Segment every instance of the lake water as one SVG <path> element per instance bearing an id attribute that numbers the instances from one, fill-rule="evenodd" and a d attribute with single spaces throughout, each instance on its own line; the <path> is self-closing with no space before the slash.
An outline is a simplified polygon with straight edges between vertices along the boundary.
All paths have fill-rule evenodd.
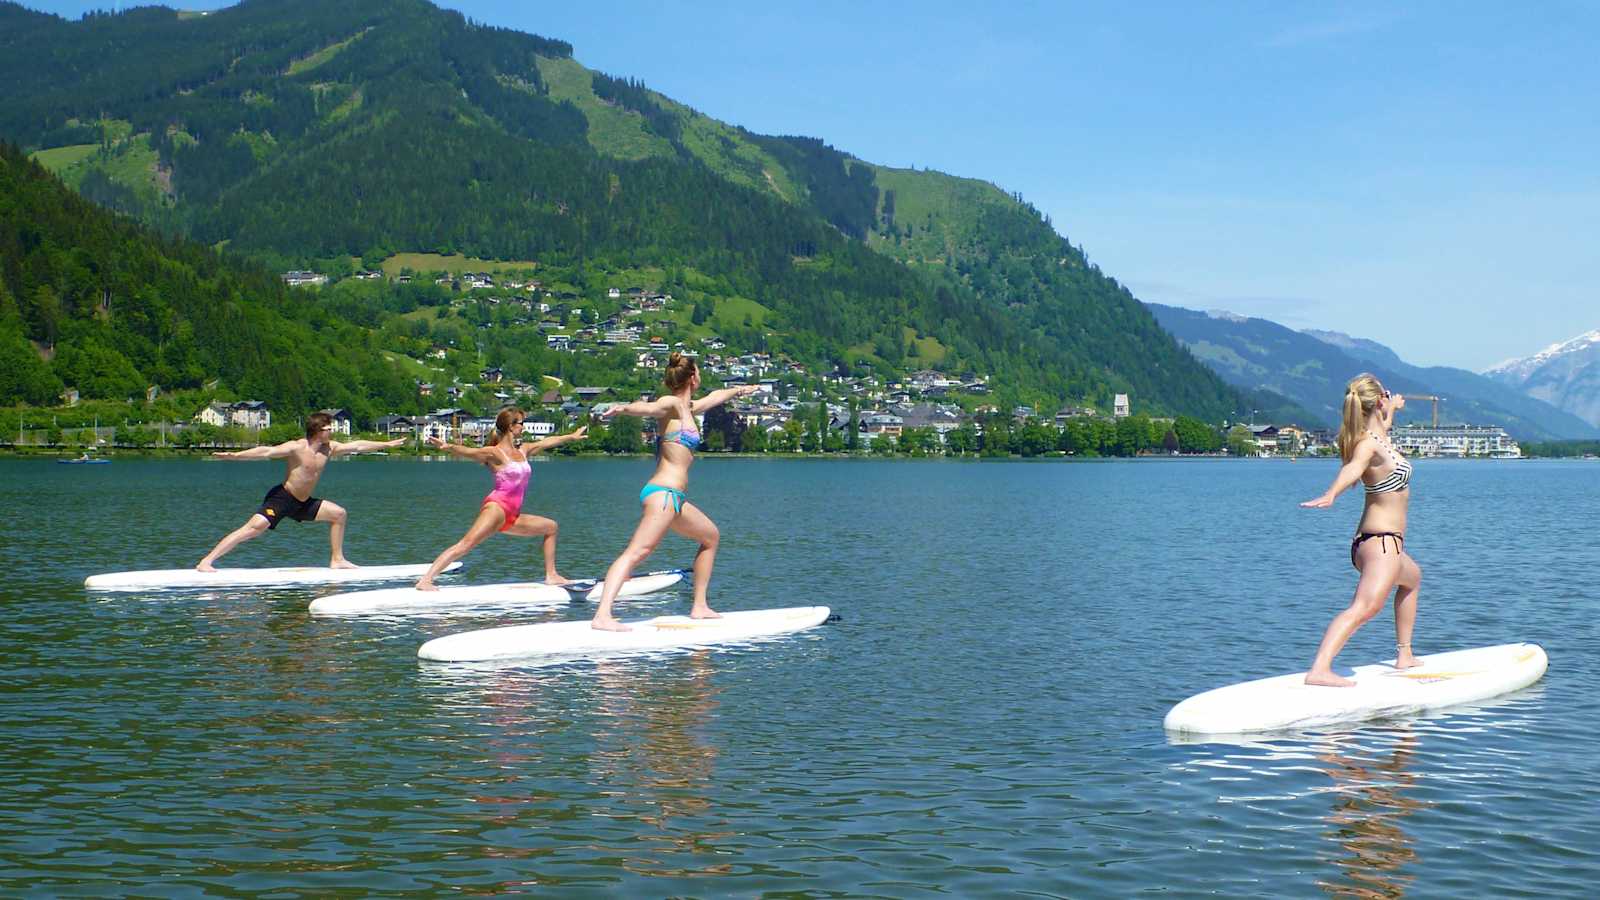
<path id="1" fill-rule="evenodd" d="M 1122 896 L 1149 889 L 1242 896 L 1433 896 L 1584 895 L 1600 880 L 1600 640 L 1596 631 L 1600 466 L 1591 463 L 1420 461 L 1407 546 L 1424 568 L 1418 653 L 1529 639 L 1548 649 L 1551 668 L 1542 683 L 1496 702 L 1443 714 L 1241 744 L 1171 743 L 1159 725 L 1171 704 L 1203 688 L 1305 668 L 1326 623 L 1355 586 L 1346 552 L 1361 500 L 1352 492 L 1328 512 L 1298 509 L 1333 477 L 1333 464 L 1313 461 L 927 462 L 703 460 L 689 492 L 725 534 L 711 597 L 721 610 L 829 604 L 843 622 L 754 646 L 547 667 L 421 665 L 415 648 L 430 637 L 493 624 L 586 617 L 587 609 L 351 621 L 308 618 L 308 590 L 86 595 L 80 581 L 90 572 L 191 565 L 281 477 L 281 464 L 122 460 L 95 468 L 0 460 L 0 546 L 11 565 L 0 600 L 0 894 L 326 894 L 536 891 L 636 895 Z M 490 481 L 484 469 L 460 463 L 362 459 L 331 466 L 318 492 L 351 510 L 348 555 L 359 564 L 425 562 L 464 531 Z M 561 570 L 571 577 L 598 575 L 630 535 L 649 461 L 556 461 L 535 466 L 528 508 L 561 521 Z M 326 562 L 326 527 L 288 523 L 225 560 L 235 566 Z M 497 535 L 472 555 L 457 583 L 524 580 L 541 574 L 536 542 Z M 1358 633 L 1339 663 L 1374 662 L 1392 651 L 1388 612 Z M 687 611 L 686 590 L 619 605 L 624 617 Z M 669 537 L 649 568 L 688 564 L 691 545 Z"/>

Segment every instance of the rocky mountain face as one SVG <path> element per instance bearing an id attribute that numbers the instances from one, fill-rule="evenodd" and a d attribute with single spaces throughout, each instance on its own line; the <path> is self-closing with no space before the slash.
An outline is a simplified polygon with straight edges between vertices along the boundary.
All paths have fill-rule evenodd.
<path id="1" fill-rule="evenodd" d="M 1531 356 L 1510 360 L 1483 372 L 1485 376 L 1570 413 L 1595 426 L 1600 426 L 1600 328 L 1563 342 L 1557 343 Z"/>

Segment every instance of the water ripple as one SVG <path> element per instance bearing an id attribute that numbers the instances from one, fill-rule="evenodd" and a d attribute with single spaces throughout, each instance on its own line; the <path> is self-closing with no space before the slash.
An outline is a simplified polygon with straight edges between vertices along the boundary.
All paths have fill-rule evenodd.
<path id="1" fill-rule="evenodd" d="M 1534 639 L 1550 652 L 1550 674 L 1539 685 L 1488 703 L 1392 722 L 1227 741 L 1172 742 L 1158 726 L 1169 705 L 1204 687 L 1303 668 L 1323 625 L 1354 585 L 1343 552 L 1353 507 L 1317 516 L 1293 505 L 1330 476 L 1327 466 L 1212 462 L 1059 464 L 706 461 L 694 493 L 724 529 L 712 601 L 729 609 L 829 604 L 843 622 L 779 639 L 688 651 L 531 664 L 433 665 L 414 658 L 423 640 L 468 628 L 585 617 L 589 608 L 448 610 L 420 617 L 309 618 L 307 590 L 84 594 L 80 579 L 97 570 L 187 565 L 252 508 L 269 468 L 119 460 L 115 493 L 37 462 L 0 461 L 0 544 L 27 548 L 33 569 L 1 587 L 0 885 L 2 894 L 440 894 L 552 890 L 645 895 L 934 896 L 1116 896 L 1152 890 L 1234 896 L 1584 895 L 1600 877 L 1599 766 L 1589 748 L 1600 717 L 1600 645 L 1592 625 L 1599 551 L 1586 527 L 1598 493 L 1594 467 L 1423 462 L 1410 547 L 1427 571 L 1418 639 L 1425 650 Z M 398 462 L 337 466 L 324 488 L 352 511 L 350 555 L 374 563 L 424 560 L 459 535 L 484 484 L 475 467 Z M 642 463 L 563 461 L 541 468 L 530 507 L 561 518 L 563 571 L 595 575 L 627 537 Z M 326 552 L 326 531 L 287 527 L 238 551 L 239 566 L 313 561 Z M 536 566 L 537 545 L 496 537 L 468 559 L 470 582 L 525 580 Z M 683 612 L 687 590 L 624 601 L 624 616 Z M 1389 648 L 1382 621 L 1359 632 L 1344 658 L 1373 660 Z M 669 538 L 652 564 L 683 564 L 692 548 Z"/>

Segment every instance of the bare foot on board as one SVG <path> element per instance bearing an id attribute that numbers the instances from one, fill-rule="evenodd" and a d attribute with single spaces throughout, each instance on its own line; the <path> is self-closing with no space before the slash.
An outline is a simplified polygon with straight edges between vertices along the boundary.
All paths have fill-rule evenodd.
<path id="1" fill-rule="evenodd" d="M 613 618 L 602 619 L 597 616 L 591 623 L 591 627 L 596 630 L 619 632 L 627 632 L 632 630 L 631 627 Z"/>
<path id="2" fill-rule="evenodd" d="M 1355 687 L 1357 682 L 1329 672 L 1308 672 L 1304 683 L 1308 685 L 1339 687 Z"/>

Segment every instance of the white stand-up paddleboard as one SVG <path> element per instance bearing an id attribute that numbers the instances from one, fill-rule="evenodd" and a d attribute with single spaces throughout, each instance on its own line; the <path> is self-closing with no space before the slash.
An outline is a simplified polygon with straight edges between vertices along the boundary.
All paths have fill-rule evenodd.
<path id="1" fill-rule="evenodd" d="M 708 645 L 798 631 L 826 622 L 831 611 L 825 605 L 727 613 L 716 619 L 692 619 L 686 616 L 669 616 L 627 622 L 633 629 L 627 632 L 596 631 L 587 620 L 504 627 L 467 632 L 434 639 L 422 645 L 417 654 L 423 660 L 454 662 L 483 661 L 550 656 L 569 656 Z"/>
<path id="2" fill-rule="evenodd" d="M 1251 681 L 1207 691 L 1180 702 L 1169 711 L 1163 724 L 1167 731 L 1183 734 L 1238 734 L 1296 729 L 1398 716 L 1484 700 L 1531 685 L 1543 676 L 1548 663 L 1545 651 L 1537 644 L 1519 643 L 1424 655 L 1420 667 L 1401 670 L 1388 663 L 1355 667 L 1352 687 L 1306 686 L 1303 672 Z"/>
<path id="3" fill-rule="evenodd" d="M 426 564 L 412 565 L 364 566 L 351 569 L 337 569 L 324 567 L 227 568 L 208 573 L 190 569 L 146 570 L 92 575 L 85 579 L 84 585 L 88 590 L 131 591 L 162 589 L 258 586 L 283 586 L 337 583 L 352 583 L 420 578 L 430 567 Z M 450 564 L 445 571 L 450 572 L 460 567 L 460 562 Z"/>
<path id="4" fill-rule="evenodd" d="M 474 606 L 513 607 L 547 607 L 566 603 L 573 599 L 599 599 L 604 584 L 596 579 L 586 579 L 558 586 L 537 582 L 452 586 L 433 591 L 421 591 L 414 588 L 397 588 L 335 594 L 313 600 L 308 607 L 311 615 L 324 616 L 405 613 Z M 618 596 L 633 596 L 661 591 L 682 581 L 685 574 L 681 569 L 643 574 L 623 583 Z"/>

